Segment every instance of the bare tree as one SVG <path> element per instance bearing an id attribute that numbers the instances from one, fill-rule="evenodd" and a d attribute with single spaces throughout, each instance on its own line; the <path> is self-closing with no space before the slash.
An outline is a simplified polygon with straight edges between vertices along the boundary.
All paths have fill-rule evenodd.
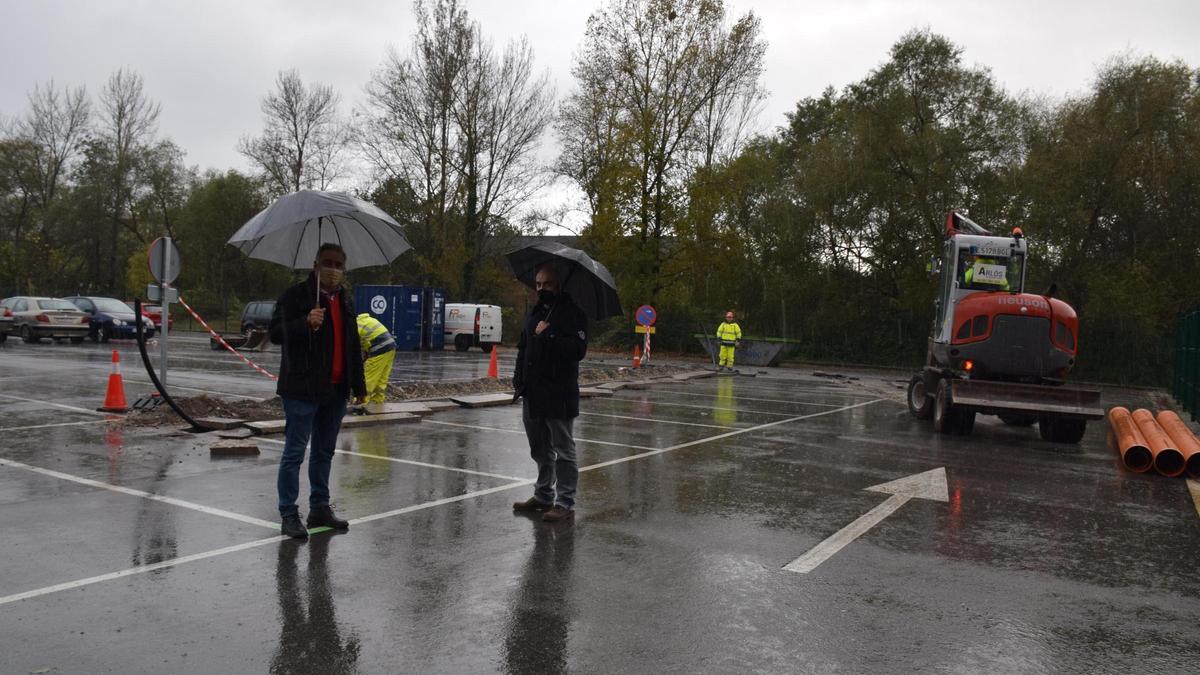
<path id="1" fill-rule="evenodd" d="M 32 143 L 34 150 L 34 170 L 37 176 L 38 201 L 43 208 L 51 203 L 64 175 L 67 164 L 79 150 L 79 144 L 87 132 L 91 113 L 90 101 L 83 86 L 74 89 L 56 88 L 52 79 L 44 86 L 38 85 L 28 96 L 29 110 L 16 124 L 15 135 Z"/>
<path id="2" fill-rule="evenodd" d="M 340 98 L 329 85 L 315 84 L 306 86 L 296 70 L 280 71 L 276 81 L 276 90 L 265 97 L 261 107 L 264 117 L 264 132 L 260 137 L 242 139 L 237 149 L 255 164 L 263 173 L 274 191 L 282 194 L 305 189 L 327 189 L 339 176 L 342 155 L 348 140 L 344 126 L 337 114 Z"/>
<path id="3" fill-rule="evenodd" d="M 456 169 L 462 178 L 464 197 L 463 234 L 468 256 L 463 271 L 464 289 L 473 289 L 481 260 L 493 252 L 488 245 L 494 242 L 507 247 L 501 236 L 514 210 L 545 185 L 546 172 L 536 162 L 534 154 L 542 135 L 552 119 L 553 93 L 547 74 L 535 77 L 533 51 L 525 39 L 509 45 L 502 56 L 497 58 L 490 43 L 483 38 L 476 23 L 473 30 L 472 50 L 463 71 L 462 85 L 456 88 L 454 115 L 460 135 Z"/>
<path id="4" fill-rule="evenodd" d="M 524 39 L 510 44 L 500 56 L 456 0 L 438 0 L 431 8 L 420 2 L 415 5 L 418 27 L 412 51 L 406 59 L 393 52 L 368 85 L 359 140 L 366 155 L 380 175 L 409 182 L 424 206 L 424 232 L 414 238 L 435 241 L 440 250 L 439 265 L 451 260 L 459 271 L 459 291 L 468 297 L 474 293 L 480 267 L 500 235 L 512 228 L 513 212 L 542 186 L 545 173 L 536 163 L 535 154 L 544 130 L 552 119 L 553 93 L 547 74 L 535 75 L 533 51 Z"/>
<path id="5" fill-rule="evenodd" d="M 124 271 L 124 265 L 118 254 L 118 241 L 121 229 L 125 229 L 141 242 L 146 239 L 139 226 L 136 204 L 138 183 L 135 173 L 140 154 L 149 145 L 154 136 L 161 107 L 145 95 L 143 79 L 139 74 L 121 68 L 110 77 L 100 95 L 101 109 L 99 140 L 105 151 L 108 179 L 106 206 L 110 216 L 110 228 L 108 246 L 108 289 L 116 290 L 120 271 Z"/>

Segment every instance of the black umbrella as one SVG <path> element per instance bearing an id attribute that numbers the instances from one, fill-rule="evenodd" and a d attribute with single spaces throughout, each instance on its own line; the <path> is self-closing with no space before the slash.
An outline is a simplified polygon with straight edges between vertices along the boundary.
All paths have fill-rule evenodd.
<path id="1" fill-rule="evenodd" d="M 570 295 L 578 306 L 593 320 L 624 315 L 612 275 L 604 265 L 594 260 L 582 251 L 554 242 L 539 242 L 506 254 L 507 259 L 517 279 L 531 288 L 535 287 L 535 279 L 538 268 L 548 263 L 556 269 L 562 282 L 562 290 Z"/>

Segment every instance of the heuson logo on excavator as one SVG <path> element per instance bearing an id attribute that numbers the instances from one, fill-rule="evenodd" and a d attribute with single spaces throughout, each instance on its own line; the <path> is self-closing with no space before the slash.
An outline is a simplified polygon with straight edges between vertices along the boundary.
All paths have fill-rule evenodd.
<path id="1" fill-rule="evenodd" d="M 1033 297 L 1021 295 L 1010 295 L 999 298 L 999 304 L 1026 307 L 1048 311 L 1050 310 L 1050 304 L 1043 298 L 1033 296 Z"/>

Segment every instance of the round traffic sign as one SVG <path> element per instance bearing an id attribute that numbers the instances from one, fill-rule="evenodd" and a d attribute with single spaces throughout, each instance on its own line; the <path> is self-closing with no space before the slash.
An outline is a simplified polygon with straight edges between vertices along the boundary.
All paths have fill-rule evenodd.
<path id="1" fill-rule="evenodd" d="M 644 326 L 653 326 L 657 317 L 655 309 L 649 305 L 642 305 L 636 310 L 635 317 L 638 324 Z"/>
<path id="2" fill-rule="evenodd" d="M 163 284 L 171 284 L 177 277 L 180 270 L 180 254 L 178 249 L 169 237 L 161 237 L 153 241 L 148 250 L 147 254 L 150 271 L 155 280 Z"/>

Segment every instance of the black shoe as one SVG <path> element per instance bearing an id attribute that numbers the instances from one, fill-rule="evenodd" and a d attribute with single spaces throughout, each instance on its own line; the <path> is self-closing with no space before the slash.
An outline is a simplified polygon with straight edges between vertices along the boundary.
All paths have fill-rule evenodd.
<path id="1" fill-rule="evenodd" d="M 320 527 L 328 527 L 338 530 L 349 530 L 349 522 L 345 520 L 337 518 L 332 509 L 328 506 L 322 506 L 320 507 L 311 507 L 309 515 L 307 519 L 307 524 L 310 529 Z"/>
<path id="2" fill-rule="evenodd" d="M 574 510 L 555 505 L 541 515 L 544 522 L 558 522 L 566 520 L 573 520 L 574 516 Z"/>
<path id="3" fill-rule="evenodd" d="M 513 510 L 517 512 L 541 512 L 546 511 L 552 508 L 552 504 L 539 501 L 532 497 L 524 501 L 513 503 Z"/>
<path id="4" fill-rule="evenodd" d="M 308 538 L 308 531 L 302 524 L 298 513 L 282 516 L 281 533 L 285 536 L 303 540 Z"/>

